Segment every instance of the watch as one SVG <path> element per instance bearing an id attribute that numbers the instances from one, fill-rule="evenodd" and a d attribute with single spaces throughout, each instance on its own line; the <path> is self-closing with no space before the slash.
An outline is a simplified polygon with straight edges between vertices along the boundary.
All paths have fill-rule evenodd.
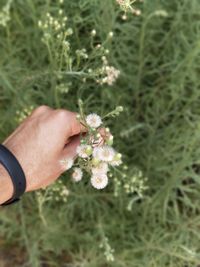
<path id="1" fill-rule="evenodd" d="M 7 201 L 5 203 L 1 204 L 3 206 L 8 205 L 14 203 L 20 199 L 21 195 L 23 195 L 26 189 L 26 178 L 23 170 L 20 164 L 16 158 L 10 150 L 4 146 L 5 145 L 0 144 L 0 164 L 2 164 L 7 171 L 12 181 L 14 190 L 12 197 Z"/>

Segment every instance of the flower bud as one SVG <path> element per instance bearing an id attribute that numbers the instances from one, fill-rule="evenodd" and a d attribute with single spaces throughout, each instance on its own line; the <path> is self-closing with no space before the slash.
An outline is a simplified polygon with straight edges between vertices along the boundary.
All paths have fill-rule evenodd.
<path id="1" fill-rule="evenodd" d="M 113 135 L 110 135 L 108 139 L 107 138 L 106 143 L 110 146 L 114 145 L 113 144 Z"/>
<path id="2" fill-rule="evenodd" d="M 93 158 L 92 160 L 92 164 L 95 166 L 97 166 L 100 162 L 101 161 L 96 158 Z"/>
<path id="3" fill-rule="evenodd" d="M 123 106 L 119 106 L 115 109 L 119 112 L 122 112 L 124 110 Z"/>
<path id="4" fill-rule="evenodd" d="M 114 160 L 121 160 L 122 156 L 122 154 L 118 153 L 117 153 L 114 158 Z"/>
<path id="5" fill-rule="evenodd" d="M 61 15 L 63 14 L 63 10 L 61 8 L 59 11 L 60 16 Z"/>
<path id="6" fill-rule="evenodd" d="M 101 137 L 101 134 L 99 133 L 97 133 L 96 136 L 97 139 Z"/>
<path id="7" fill-rule="evenodd" d="M 80 120 L 81 117 L 80 114 L 77 114 L 76 117 L 77 120 Z"/>
<path id="8" fill-rule="evenodd" d="M 96 30 L 94 28 L 91 32 L 91 36 L 94 36 L 92 37 L 96 36 Z"/>
<path id="9" fill-rule="evenodd" d="M 112 31 L 110 32 L 109 32 L 108 36 L 109 38 L 113 38 L 114 34 Z"/>
<path id="10" fill-rule="evenodd" d="M 124 170 L 127 170 L 128 168 L 127 164 L 126 166 L 125 164 L 123 167 Z"/>
<path id="11" fill-rule="evenodd" d="M 101 47 L 101 44 L 97 44 L 96 47 L 98 49 L 102 48 Z"/>
<path id="12" fill-rule="evenodd" d="M 93 151 L 91 146 L 87 146 L 86 150 L 85 151 L 88 156 L 90 156 L 91 155 Z"/>
<path id="13" fill-rule="evenodd" d="M 79 105 L 83 105 L 83 101 L 80 99 L 78 99 L 78 101 Z"/>
<path id="14" fill-rule="evenodd" d="M 125 13 L 122 17 L 123 20 L 127 20 L 127 15 Z"/>
<path id="15" fill-rule="evenodd" d="M 113 160 L 116 161 L 121 161 L 122 157 L 122 154 L 118 153 L 116 154 L 115 155 Z"/>
<path id="16" fill-rule="evenodd" d="M 91 127 L 90 129 L 93 134 L 95 135 L 96 131 L 96 129 Z"/>
<path id="17" fill-rule="evenodd" d="M 68 28 L 66 32 L 66 36 L 67 34 L 68 36 L 73 34 L 73 32 L 72 28 Z"/>

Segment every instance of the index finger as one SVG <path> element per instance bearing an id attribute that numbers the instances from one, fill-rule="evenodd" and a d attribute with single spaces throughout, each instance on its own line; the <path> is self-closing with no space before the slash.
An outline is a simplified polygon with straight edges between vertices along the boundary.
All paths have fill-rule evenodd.
<path id="1" fill-rule="evenodd" d="M 65 132 L 67 136 L 67 138 L 71 137 L 75 135 L 78 135 L 87 131 L 87 130 L 80 122 L 77 118 L 77 113 L 66 110 L 62 109 L 64 110 L 57 110 L 58 114 L 58 115 L 62 121 L 65 125 Z"/>

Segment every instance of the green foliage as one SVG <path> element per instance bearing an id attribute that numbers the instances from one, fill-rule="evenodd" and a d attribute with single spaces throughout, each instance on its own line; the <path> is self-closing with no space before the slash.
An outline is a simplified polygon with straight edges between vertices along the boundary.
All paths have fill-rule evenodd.
<path id="1" fill-rule="evenodd" d="M 63 6 L 68 19 L 67 24 L 74 32 L 70 39 L 70 61 L 60 65 L 58 58 L 60 52 L 57 42 L 51 42 L 51 48 L 42 42 L 43 32 L 38 26 L 38 21 L 44 19 L 47 12 L 57 14 L 60 7 L 59 1 L 47 0 L 16 0 L 11 3 L 10 18 L 5 27 L 0 24 L 0 136 L 2 141 L 17 125 L 17 113 L 45 103 L 57 109 L 61 107 L 77 111 L 77 98 L 83 98 L 86 110 L 105 114 L 119 105 L 124 107 L 125 111 L 116 120 L 110 120 L 110 127 L 116 138 L 116 147 L 123 155 L 128 168 L 127 172 L 130 179 L 138 173 L 137 168 L 141 170 L 148 179 L 145 185 L 149 187 L 141 200 L 137 195 L 128 195 L 120 188 L 116 198 L 113 194 L 114 182 L 103 192 L 96 191 L 86 184 L 72 184 L 67 173 L 61 178 L 71 192 L 66 202 L 44 201 L 35 194 L 27 194 L 20 203 L 15 206 L 1 209 L 0 220 L 0 232 L 4 246 L 18 247 L 26 252 L 25 266 L 102 267 L 110 266 L 121 267 L 191 267 L 198 266 L 200 259 L 200 217 L 199 213 L 200 201 L 199 194 L 200 184 L 199 165 L 200 157 L 199 136 L 200 124 L 200 81 L 199 77 L 200 55 L 200 19 L 199 14 L 200 4 L 199 0 L 161 1 L 155 0 L 136 5 L 143 10 L 141 16 L 128 16 L 127 20 L 120 19 L 123 14 L 114 0 L 79 0 L 73 1 L 65 0 Z M 105 51 L 93 53 L 95 46 L 91 45 L 90 33 L 94 28 L 97 33 L 94 44 L 105 43 L 105 48 L 110 50 L 108 57 L 109 62 L 121 71 L 121 76 L 113 86 L 96 82 L 99 67 L 101 67 L 101 57 Z M 87 49 L 90 59 L 89 64 L 82 60 L 78 65 L 76 50 Z M 88 75 L 85 71 L 92 67 L 96 72 Z M 115 261 L 108 261 L 109 253 L 113 253 Z M 108 40 L 109 31 L 115 32 L 112 40 Z M 64 86 L 68 90 L 58 90 Z"/>

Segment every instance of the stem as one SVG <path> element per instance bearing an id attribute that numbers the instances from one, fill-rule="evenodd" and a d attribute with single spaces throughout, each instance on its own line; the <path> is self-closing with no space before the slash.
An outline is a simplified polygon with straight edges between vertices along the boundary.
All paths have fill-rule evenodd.
<path id="1" fill-rule="evenodd" d="M 39 217 L 40 217 L 42 222 L 45 227 L 47 227 L 47 223 L 45 218 L 43 214 L 43 201 L 40 202 L 39 200 L 38 207 L 39 213 Z"/>
<path id="2" fill-rule="evenodd" d="M 26 226 L 24 214 L 24 211 L 22 202 L 20 202 L 19 205 L 20 210 L 21 224 L 22 237 L 23 237 L 26 249 L 29 256 L 30 262 L 32 262 L 31 245 L 29 242 L 28 236 L 27 235 Z"/>
<path id="3" fill-rule="evenodd" d="M 80 114 L 81 118 L 84 122 L 81 123 L 85 123 L 85 119 L 83 107 L 83 103 L 81 99 L 79 99 L 78 101 L 79 111 L 80 109 Z"/>

